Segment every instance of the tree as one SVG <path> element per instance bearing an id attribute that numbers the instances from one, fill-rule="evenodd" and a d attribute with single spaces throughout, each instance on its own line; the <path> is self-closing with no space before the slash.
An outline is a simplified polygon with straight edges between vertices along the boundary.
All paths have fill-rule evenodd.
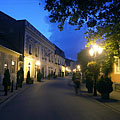
<path id="1" fill-rule="evenodd" d="M 105 25 L 109 24 L 114 23 L 114 24 L 119 23 L 120 19 L 120 15 L 119 17 L 120 12 L 119 7 L 120 9 L 120 4 L 119 0 L 46 0 L 45 3 L 45 10 L 47 10 L 50 12 L 50 16 L 49 16 L 51 20 L 50 21 L 54 23 L 54 22 L 58 22 L 59 23 L 58 28 L 61 30 L 63 30 L 63 26 L 66 20 L 71 25 L 77 25 L 76 31 L 77 30 L 78 30 L 82 27 L 84 23 L 87 23 L 88 27 L 93 27 L 97 25 Z"/>
<path id="2" fill-rule="evenodd" d="M 109 96 L 110 92 L 114 91 L 113 90 L 112 84 L 113 84 L 110 78 L 106 77 L 103 77 L 103 75 L 97 83 L 97 89 L 100 94 L 101 92 L 101 98 L 104 99 L 109 99 Z"/>
<path id="3" fill-rule="evenodd" d="M 119 58 L 120 54 L 119 49 L 119 45 L 120 43 L 118 39 L 120 39 L 120 38 L 116 37 L 113 38 L 112 36 L 114 36 L 109 33 L 112 32 L 112 31 L 106 28 L 107 29 L 101 28 L 97 28 L 96 32 L 92 30 L 88 30 L 88 36 L 85 38 L 89 39 L 87 41 L 87 45 L 85 46 L 89 47 L 92 44 L 96 43 L 101 45 L 104 50 L 102 54 L 101 53 L 101 57 L 100 55 L 98 60 L 97 58 L 97 63 L 98 61 L 100 65 L 101 63 L 101 69 L 103 73 L 104 73 L 107 78 L 108 74 L 112 72 L 114 60 L 114 56 L 118 56 Z"/>
<path id="4" fill-rule="evenodd" d="M 33 80 L 34 79 L 30 78 L 30 71 L 28 71 L 27 74 L 26 83 L 29 84 L 33 84 Z"/>
<path id="5" fill-rule="evenodd" d="M 92 61 L 88 63 L 87 66 L 88 71 L 92 72 L 95 78 L 97 79 L 98 76 L 100 72 L 100 67 L 99 63 L 98 65 L 96 61 Z"/>
<path id="6" fill-rule="evenodd" d="M 90 70 L 89 72 L 87 68 L 85 73 L 86 77 L 86 88 L 88 89 L 88 93 L 92 93 L 93 91 L 93 84 L 94 76 L 94 72 L 93 74 Z"/>
<path id="7" fill-rule="evenodd" d="M 3 83 L 5 94 L 6 95 L 7 95 L 8 87 L 9 86 L 11 85 L 10 76 L 9 69 L 6 69 L 4 74 Z"/>
<path id="8" fill-rule="evenodd" d="M 66 20 L 70 25 L 77 25 L 77 29 L 75 30 L 79 30 L 82 27 L 84 23 L 87 23 L 88 29 L 88 35 L 89 41 L 95 42 L 97 40 L 94 38 L 102 37 L 102 40 L 99 39 L 99 41 L 103 41 L 104 39 L 104 46 L 108 52 L 106 52 L 110 54 L 114 53 L 116 55 L 120 56 L 119 46 L 120 42 L 120 33 L 119 35 L 120 27 L 120 4 L 119 0 L 46 0 L 45 3 L 45 10 L 48 10 L 50 13 L 50 21 L 53 22 L 57 22 L 59 23 L 58 28 L 61 30 L 63 30 L 63 26 Z M 92 32 L 93 34 L 90 33 Z M 98 34 L 99 32 L 99 36 Z"/>
<path id="9" fill-rule="evenodd" d="M 96 85 L 97 81 L 100 71 L 100 66 L 97 62 L 96 64 L 96 61 L 92 61 L 88 63 L 87 68 L 88 71 L 92 73 L 90 74 L 93 75 L 94 85 L 94 96 L 97 96 Z"/>
<path id="10" fill-rule="evenodd" d="M 17 87 L 18 87 L 22 88 L 22 84 L 24 80 L 24 72 L 22 66 L 19 71 L 17 73 Z"/>
<path id="11" fill-rule="evenodd" d="M 85 71 L 87 67 L 88 62 L 90 62 L 92 60 L 90 56 L 89 55 L 89 49 L 88 48 L 81 50 L 77 55 L 77 60 L 81 67 L 82 72 L 86 72 Z"/>
<path id="12" fill-rule="evenodd" d="M 108 77 L 111 72 L 113 71 L 113 67 L 114 57 L 112 56 L 106 56 L 108 55 L 104 56 L 101 60 L 100 58 L 101 62 L 100 60 L 101 68 L 101 72 L 106 76 L 104 77 Z"/>
<path id="13" fill-rule="evenodd" d="M 120 24 L 118 23 L 117 22 L 114 26 L 114 24 L 112 25 L 108 24 L 110 25 L 98 26 L 96 29 L 96 30 L 89 29 L 86 33 L 87 35 L 86 37 L 87 41 L 87 45 L 85 46 L 89 47 L 92 44 L 96 43 L 101 44 L 101 45 L 104 49 L 107 56 L 116 56 L 120 57 L 120 52 L 119 48 L 120 40 L 120 32 L 119 34 L 120 28 Z"/>
<path id="14" fill-rule="evenodd" d="M 42 76 L 42 75 L 40 71 L 41 70 L 38 70 L 37 77 L 37 81 L 41 82 Z"/>
<path id="15" fill-rule="evenodd" d="M 54 22 L 58 22 L 58 28 L 63 31 L 63 27 L 66 20 L 69 24 L 74 26 L 75 25 L 77 26 L 76 30 L 79 30 L 83 25 L 83 24 L 87 23 L 88 29 L 86 37 L 88 41 L 87 42 L 87 46 L 89 46 L 94 43 L 98 43 L 101 44 L 104 49 L 106 54 L 104 59 L 106 64 L 106 68 L 107 68 L 107 64 L 110 63 L 108 69 L 113 67 L 111 67 L 111 66 L 114 61 L 113 56 L 118 56 L 120 59 L 120 31 L 120 4 L 119 0 L 46 0 L 45 10 L 48 10 L 50 13 L 50 21 L 54 23 Z M 109 60 L 113 60 L 111 64 Z"/>

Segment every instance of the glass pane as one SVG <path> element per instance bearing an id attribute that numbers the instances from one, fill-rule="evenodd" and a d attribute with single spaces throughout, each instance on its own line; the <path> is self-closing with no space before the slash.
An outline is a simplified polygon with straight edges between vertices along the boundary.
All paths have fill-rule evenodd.
<path id="1" fill-rule="evenodd" d="M 120 63 L 119 58 L 116 58 L 115 61 L 116 68 L 116 72 L 120 72 Z"/>

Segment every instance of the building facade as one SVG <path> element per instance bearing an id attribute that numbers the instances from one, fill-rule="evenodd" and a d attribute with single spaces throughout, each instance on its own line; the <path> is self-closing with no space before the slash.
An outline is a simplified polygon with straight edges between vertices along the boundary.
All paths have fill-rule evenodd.
<path id="1" fill-rule="evenodd" d="M 115 90 L 120 90 L 120 59 L 117 57 L 115 57 L 115 63 L 113 65 L 113 70 L 111 74 L 111 77 L 114 87 Z"/>
<path id="2" fill-rule="evenodd" d="M 56 75 L 61 76 L 62 76 L 62 73 L 64 77 L 65 75 L 65 55 L 63 51 L 58 47 L 55 45 L 55 50 L 56 48 L 55 53 L 55 69 Z"/>
<path id="3" fill-rule="evenodd" d="M 67 59 L 66 57 L 65 61 L 66 67 L 68 67 L 72 72 L 73 70 L 74 69 L 75 69 L 77 65 L 77 62 L 70 59 Z"/>
<path id="4" fill-rule="evenodd" d="M 27 76 L 27 72 L 30 71 L 30 76 L 33 78 L 37 78 L 37 73 L 39 69 L 43 74 L 45 78 L 46 77 L 50 74 L 55 72 L 57 76 L 60 69 L 61 69 L 65 62 L 65 58 L 64 53 L 63 51 L 61 52 L 60 48 L 59 48 L 51 42 L 43 35 L 32 25 L 26 20 L 16 20 L 7 15 L 0 11 L 0 40 L 0 45 L 1 45 L 11 50 L 11 49 L 17 53 L 19 53 L 21 57 L 23 60 L 23 62 L 19 61 L 16 63 L 18 67 L 16 68 L 18 69 L 21 67 L 25 68 L 24 69 L 24 78 L 28 77 Z M 62 56 L 61 53 L 63 54 Z M 5 58 L 0 58 L 3 59 Z"/>
<path id="5" fill-rule="evenodd" d="M 16 75 L 18 68 L 19 58 L 21 54 L 5 47 L 1 45 L 0 46 L 0 84 L 2 84 L 2 82 L 4 75 L 5 69 L 7 69 L 8 68 L 10 73 L 11 81 L 12 79 L 15 83 L 16 81 Z"/>
<path id="6" fill-rule="evenodd" d="M 36 78 L 37 76 L 37 72 L 39 68 L 40 70 L 44 75 L 44 77 L 47 77 L 51 72 L 55 70 L 54 62 L 55 56 L 55 46 L 33 26 L 27 21 L 25 20 L 23 21 L 25 25 L 24 44 L 24 67 L 25 73 L 24 71 L 25 78 L 27 75 L 27 71 L 30 71 L 31 75 L 31 77 Z"/>

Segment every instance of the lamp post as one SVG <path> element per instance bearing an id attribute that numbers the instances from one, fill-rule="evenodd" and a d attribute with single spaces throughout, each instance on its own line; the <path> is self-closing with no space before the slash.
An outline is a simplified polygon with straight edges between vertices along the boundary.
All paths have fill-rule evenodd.
<path id="1" fill-rule="evenodd" d="M 101 54 L 103 50 L 102 48 L 95 44 L 96 45 L 92 45 L 92 47 L 89 51 L 90 55 L 94 57 L 94 61 L 96 61 L 96 58 L 97 54 Z M 94 79 L 94 94 L 92 95 L 97 96 L 96 83 L 97 78 L 95 76 Z"/>

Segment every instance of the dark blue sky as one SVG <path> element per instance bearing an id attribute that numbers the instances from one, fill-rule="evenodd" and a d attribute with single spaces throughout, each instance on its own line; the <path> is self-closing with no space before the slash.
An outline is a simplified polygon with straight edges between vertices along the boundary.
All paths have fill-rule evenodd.
<path id="1" fill-rule="evenodd" d="M 84 33 L 86 31 L 86 27 L 84 26 L 81 30 L 77 31 L 75 31 L 73 26 L 71 26 L 66 23 L 64 26 L 64 30 L 61 32 L 58 30 L 57 25 L 56 23 L 50 23 L 49 20 L 49 16 L 48 18 L 49 13 L 46 11 L 44 11 L 44 5 L 43 1 L 45 0 L 9 0 L 0 0 L 0 11 L 1 11 L 18 20 L 25 19 L 27 20 L 35 27 L 45 36 L 52 42 L 55 44 L 64 51 L 67 58 L 75 60 L 77 59 L 77 54 L 80 50 L 84 48 L 86 43 L 85 44 Z M 41 2 L 40 6 L 39 3 L 39 2 Z"/>

